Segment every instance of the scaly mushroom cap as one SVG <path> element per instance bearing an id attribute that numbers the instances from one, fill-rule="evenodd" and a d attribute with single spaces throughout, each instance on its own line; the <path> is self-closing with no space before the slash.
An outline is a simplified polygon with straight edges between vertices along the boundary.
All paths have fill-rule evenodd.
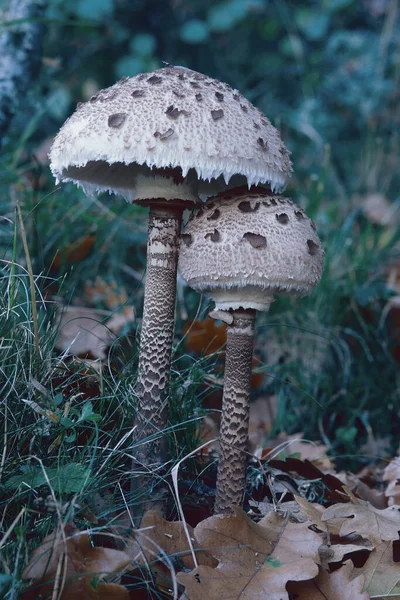
<path id="1" fill-rule="evenodd" d="M 50 153 L 51 169 L 57 181 L 74 181 L 88 193 L 106 190 L 121 194 L 130 200 L 135 197 L 137 175 L 151 177 L 157 169 L 180 168 L 183 178 L 189 174 L 188 181 L 194 183 L 198 192 L 197 180 L 213 181 L 213 186 L 203 187 L 199 192 L 207 196 L 225 188 L 231 178 L 230 187 L 245 184 L 269 183 L 273 189 L 280 189 L 285 185 L 292 171 L 289 155 L 277 131 L 263 114 L 238 92 L 228 85 L 186 68 L 169 66 L 150 73 L 144 73 L 131 78 L 125 77 L 114 85 L 95 94 L 88 102 L 79 104 L 75 112 L 65 123 L 56 137 Z M 170 194 L 177 194 L 175 187 Z M 182 189 L 183 196 L 188 190 Z"/>
<path id="2" fill-rule="evenodd" d="M 233 191 L 209 199 L 191 218 L 182 233 L 179 266 L 182 276 L 192 288 L 212 298 L 216 304 L 216 308 L 225 310 L 243 308 L 247 309 L 268 310 L 275 293 L 291 294 L 303 296 L 311 292 L 320 279 L 323 271 L 324 253 L 313 223 L 299 206 L 288 199 L 270 194 L 267 189 L 259 188 L 237 196 Z"/>

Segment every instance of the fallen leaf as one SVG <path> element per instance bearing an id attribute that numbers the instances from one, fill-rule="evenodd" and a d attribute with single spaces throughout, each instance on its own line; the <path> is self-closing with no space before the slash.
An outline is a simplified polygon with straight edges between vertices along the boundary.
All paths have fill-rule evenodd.
<path id="1" fill-rule="evenodd" d="M 277 412 L 277 408 L 278 400 L 276 395 L 258 397 L 250 406 L 249 427 L 249 434 L 250 452 L 253 454 L 258 447 L 263 444 L 267 435 L 271 432 Z"/>
<path id="2" fill-rule="evenodd" d="M 319 505 L 313 504 L 301 497 L 295 496 L 295 499 L 302 511 L 309 518 L 309 524 L 315 524 L 323 533 L 328 534 L 324 538 L 325 542 L 317 549 L 323 566 L 335 562 L 339 562 L 343 559 L 345 555 L 362 550 L 367 550 L 371 551 L 374 547 L 371 543 L 361 538 L 357 539 L 342 538 L 338 537 L 339 529 L 331 526 L 328 529 L 328 524 L 322 520 L 322 515 L 327 510 Z"/>
<path id="3" fill-rule="evenodd" d="M 280 515 L 293 521 L 298 523 L 308 521 L 308 517 L 302 512 L 296 501 L 286 501 L 278 504 L 266 501 L 256 502 L 258 501 L 248 500 L 251 507 L 256 509 L 261 516 L 265 516 L 273 512 L 276 512 Z"/>
<path id="4" fill-rule="evenodd" d="M 210 355 L 224 350 L 226 342 L 226 323 L 217 323 L 215 319 L 207 318 L 204 320 L 195 320 L 191 321 L 185 326 L 184 331 L 186 335 L 184 342 L 187 349 L 199 355 Z"/>
<path id="5" fill-rule="evenodd" d="M 320 505 L 311 503 L 306 500 L 300 496 L 295 495 L 294 498 L 304 514 L 306 514 L 311 523 L 316 525 L 321 531 L 326 532 L 328 531 L 328 525 L 322 521 L 322 515 L 326 509 Z"/>
<path id="6" fill-rule="evenodd" d="M 298 454 L 302 460 L 308 460 L 321 469 L 333 470 L 333 465 L 330 459 L 327 455 L 328 447 L 320 442 L 312 441 L 303 439 L 303 432 L 299 432 L 291 435 L 282 432 L 277 439 L 281 442 L 287 442 L 279 458 L 285 458 L 294 454 Z"/>
<path id="7" fill-rule="evenodd" d="M 389 499 L 388 501 L 390 506 L 395 505 L 400 505 L 400 458 L 396 457 L 388 464 L 384 470 L 383 475 L 383 480 L 388 482 L 388 485 L 385 491 L 385 496 Z"/>
<path id="8" fill-rule="evenodd" d="M 126 549 L 137 564 L 149 566 L 155 578 L 157 584 L 160 588 L 171 589 L 171 579 L 175 576 L 175 572 L 184 569 L 194 569 L 195 565 L 183 523 L 179 521 L 167 521 L 157 512 L 153 510 L 148 510 L 143 517 L 140 529 L 128 540 Z M 198 564 L 211 566 L 216 566 L 217 562 L 211 555 L 201 550 L 195 542 L 192 527 L 187 525 L 188 532 L 194 547 L 195 555 Z"/>
<path id="9" fill-rule="evenodd" d="M 222 322 L 218 323 L 215 319 L 209 318 L 202 320 L 193 320 L 187 323 L 184 329 L 185 336 L 184 343 L 188 350 L 198 355 L 208 356 L 214 354 L 224 355 L 227 336 L 226 329 L 226 324 Z M 264 372 L 253 373 L 252 376 L 252 388 L 256 388 L 260 386 L 264 379 Z M 260 359 L 255 355 L 252 360 L 252 368 L 257 369 L 261 363 Z"/>
<path id="10" fill-rule="evenodd" d="M 365 579 L 364 589 L 372 596 L 380 594 L 389 594 L 393 592 L 396 587 L 400 582 L 400 564 L 393 561 L 393 542 L 387 541 L 381 543 L 372 551 L 363 567 L 355 570 L 358 573 L 362 573 Z"/>
<path id="11" fill-rule="evenodd" d="M 276 515 L 264 517 L 264 524 L 253 523 L 241 509 L 235 507 L 235 515 L 217 515 L 200 522 L 195 529 L 195 538 L 200 546 L 205 548 L 220 562 L 216 568 L 201 566 L 189 573 L 178 573 L 178 580 L 185 588 L 185 595 L 192 600 L 202 600 L 206 598 L 224 600 L 288 600 L 286 589 L 287 582 L 311 579 L 317 575 L 318 567 L 310 556 L 315 556 L 315 540 L 308 536 L 310 547 L 300 542 L 300 548 L 291 545 L 300 541 L 300 535 L 292 528 L 298 526 L 303 535 L 307 535 L 303 524 L 292 524 Z"/>
<path id="12" fill-rule="evenodd" d="M 314 489 L 316 490 L 315 497 L 330 503 L 343 500 L 343 485 L 341 481 L 331 473 L 325 473 L 307 459 L 303 460 L 296 458 L 289 457 L 285 461 L 274 459 L 268 459 L 268 468 L 277 469 L 284 473 L 289 473 L 293 478 L 297 486 L 306 489 L 310 493 Z"/>
<path id="13" fill-rule="evenodd" d="M 383 510 L 377 509 L 366 501 L 353 498 L 351 502 L 335 504 L 326 509 L 322 516 L 323 521 L 329 523 L 336 520 L 340 521 L 340 537 L 355 532 L 370 540 L 374 545 L 378 545 L 382 541 L 390 541 L 399 539 L 400 521 L 400 516 L 399 507 L 389 507 Z"/>
<path id="14" fill-rule="evenodd" d="M 58 337 L 56 341 L 56 346 L 57 350 L 76 356 L 85 356 L 89 353 L 96 359 L 100 359 L 104 360 L 106 357 L 106 348 L 111 345 L 115 337 L 108 329 L 104 323 L 106 317 L 94 309 L 88 308 L 71 306 L 69 307 L 63 307 L 62 311 Z"/>
<path id="15" fill-rule="evenodd" d="M 369 594 L 363 591 L 364 578 L 361 574 L 354 578 L 352 577 L 353 567 L 351 561 L 345 563 L 341 568 L 331 573 L 321 569 L 318 575 L 313 581 L 301 582 L 295 584 L 289 583 L 288 588 L 292 595 L 294 600 L 369 600 Z"/>
<path id="16" fill-rule="evenodd" d="M 382 226 L 397 225 L 398 219 L 397 206 L 388 200 L 383 194 L 378 193 L 374 193 L 368 195 L 361 199 L 362 210 L 367 218 L 373 223 Z"/>
<path id="17" fill-rule="evenodd" d="M 375 508 L 382 509 L 386 508 L 388 504 L 384 492 L 379 491 L 369 486 L 365 483 L 357 476 L 351 473 L 345 472 L 341 472 L 336 475 L 338 479 L 358 497 L 363 500 L 369 501 Z"/>
<path id="18" fill-rule="evenodd" d="M 131 306 L 124 306 L 121 311 L 116 311 L 112 313 L 108 311 L 98 311 L 92 308 L 72 306 L 64 307 L 59 308 L 60 315 L 61 313 L 58 335 L 56 342 L 57 351 L 66 352 L 70 355 L 85 357 L 89 354 L 96 359 L 104 360 L 106 357 L 106 349 L 112 344 L 116 337 L 126 325 L 134 321 L 135 317 L 134 311 Z"/>
<path id="19" fill-rule="evenodd" d="M 86 258 L 91 251 L 96 240 L 96 235 L 87 235 L 80 238 L 76 241 L 70 244 L 67 244 L 65 248 L 57 250 L 51 265 L 51 269 L 58 269 L 64 260 L 66 264 L 70 264 L 74 262 L 81 262 Z"/>
<path id="20" fill-rule="evenodd" d="M 279 560 L 283 562 L 289 562 L 294 558 L 305 558 L 310 559 L 316 563 L 320 562 L 318 550 L 322 540 L 321 535 L 309 529 L 311 522 L 294 522 L 283 516 L 275 512 L 271 512 L 258 522 L 258 526 L 265 528 L 268 532 L 268 535 L 275 546 L 272 555 L 279 556 Z"/>
<path id="21" fill-rule="evenodd" d="M 66 524 L 64 531 L 59 528 L 55 530 L 45 538 L 40 546 L 34 550 L 30 561 L 22 574 L 22 580 L 35 580 L 24 592 L 26 599 L 34 590 L 36 599 L 41 594 L 45 597 L 50 597 L 56 587 L 63 590 L 59 600 L 93 600 L 99 598 L 124 599 L 129 597 L 126 588 L 117 584 L 109 584 L 100 581 L 97 586 L 93 586 L 93 580 L 117 573 L 131 562 L 130 556 L 124 552 L 108 548 L 92 546 L 89 533 L 77 531 L 73 524 Z"/>
<path id="22" fill-rule="evenodd" d="M 133 306 L 123 306 L 122 310 L 114 312 L 106 324 L 108 329 L 112 331 L 114 334 L 118 335 L 127 324 L 135 322 L 135 314 Z"/>
<path id="23" fill-rule="evenodd" d="M 128 301 L 128 295 L 125 288 L 117 283 L 115 280 L 108 281 L 98 276 L 97 276 L 94 282 L 90 280 L 86 282 L 84 288 L 85 296 L 90 306 L 98 306 L 99 303 L 112 310 L 118 309 L 122 306 L 126 305 Z"/>

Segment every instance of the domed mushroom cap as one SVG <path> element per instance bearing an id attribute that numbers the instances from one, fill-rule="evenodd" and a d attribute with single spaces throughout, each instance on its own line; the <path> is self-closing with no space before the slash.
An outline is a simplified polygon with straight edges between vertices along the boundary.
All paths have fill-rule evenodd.
<path id="1" fill-rule="evenodd" d="M 217 309 L 253 308 L 267 311 L 275 293 L 306 295 L 311 292 L 320 279 L 323 271 L 324 253 L 312 222 L 300 207 L 286 198 L 272 195 L 263 189 L 235 196 L 234 191 L 211 198 L 193 215 L 182 233 L 179 266 L 182 276 L 192 288 L 209 296 L 215 301 Z"/>
<path id="2" fill-rule="evenodd" d="M 227 183 L 234 175 L 233 185 L 269 183 L 273 189 L 282 188 L 290 177 L 292 169 L 289 154 L 276 130 L 264 115 L 237 91 L 228 85 L 186 68 L 169 66 L 150 73 L 144 73 L 131 78 L 125 77 L 114 85 L 95 94 L 88 102 L 79 104 L 75 112 L 65 123 L 56 137 L 50 153 L 51 169 L 57 180 L 74 181 L 83 187 L 88 193 L 104 190 L 121 193 L 127 197 L 134 197 L 137 174 L 150 175 L 151 169 L 180 168 L 184 178 L 189 173 L 192 180 L 215 180 L 219 178 Z"/>

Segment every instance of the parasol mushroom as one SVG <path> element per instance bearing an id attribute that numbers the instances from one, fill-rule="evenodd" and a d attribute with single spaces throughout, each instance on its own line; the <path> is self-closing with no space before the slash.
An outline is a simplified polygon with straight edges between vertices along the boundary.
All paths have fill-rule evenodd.
<path id="1" fill-rule="evenodd" d="M 291 164 L 288 153 L 277 131 L 259 110 L 229 85 L 183 67 L 166 66 L 151 73 L 144 73 L 131 78 L 125 77 L 114 85 L 97 93 L 87 103 L 79 104 L 75 112 L 64 124 L 56 137 L 50 153 L 52 171 L 58 181 L 73 181 L 89 194 L 105 191 L 121 195 L 130 201 L 150 207 L 147 255 L 147 265 L 137 384 L 138 407 L 136 421 L 136 436 L 139 441 L 151 437 L 151 442 L 141 445 L 137 456 L 138 462 L 150 470 L 163 462 L 165 438 L 159 435 L 166 427 L 171 352 L 173 339 L 176 286 L 176 273 L 182 212 L 199 202 L 199 196 L 206 197 L 224 189 L 267 182 L 273 190 L 282 188 L 291 174 Z"/>
<path id="2" fill-rule="evenodd" d="M 258 187 L 241 194 L 235 194 L 235 190 L 211 198 L 194 214 L 182 233 L 179 267 L 183 277 L 191 287 L 214 300 L 216 309 L 209 315 L 227 322 L 227 336 L 217 489 L 215 513 L 230 513 L 233 504 L 242 505 L 246 470 L 254 326 L 256 310 L 268 311 L 275 294 L 308 295 L 316 286 L 322 274 L 324 253 L 314 227 L 301 208 L 289 200 L 272 194 L 268 190 Z"/>

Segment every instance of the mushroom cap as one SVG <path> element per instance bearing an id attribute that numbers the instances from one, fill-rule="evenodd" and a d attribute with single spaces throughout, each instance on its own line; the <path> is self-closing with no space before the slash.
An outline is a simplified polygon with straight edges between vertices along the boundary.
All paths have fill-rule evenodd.
<path id="1" fill-rule="evenodd" d="M 130 200 L 135 197 L 137 174 L 149 177 L 161 173 L 157 169 L 179 168 L 182 176 L 194 184 L 197 193 L 199 180 L 214 184 L 201 187 L 200 193 L 206 196 L 225 188 L 232 177 L 230 187 L 246 184 L 270 183 L 272 189 L 280 189 L 285 185 L 292 172 L 291 160 L 278 132 L 263 114 L 236 90 L 224 83 L 183 67 L 166 66 L 151 73 L 143 73 L 131 78 L 125 77 L 112 86 L 98 92 L 87 102 L 78 104 L 76 111 L 64 124 L 55 139 L 50 152 L 51 170 L 58 181 L 74 181 L 88 193 L 108 191 L 121 194 Z"/>
<path id="2" fill-rule="evenodd" d="M 274 294 L 307 295 L 318 283 L 323 272 L 324 253 L 313 223 L 299 206 L 288 199 L 270 194 L 266 189 L 258 188 L 243 194 L 235 194 L 235 190 L 209 199 L 192 215 L 181 236 L 179 268 L 183 277 L 192 288 L 212 298 L 216 304 L 216 309 L 225 310 L 243 308 L 247 309 L 268 310 Z"/>

